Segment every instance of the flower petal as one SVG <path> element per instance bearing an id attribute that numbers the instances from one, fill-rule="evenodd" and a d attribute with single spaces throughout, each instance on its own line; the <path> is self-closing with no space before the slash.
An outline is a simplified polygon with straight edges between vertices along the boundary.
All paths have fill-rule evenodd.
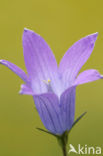
<path id="1" fill-rule="evenodd" d="M 38 94 L 40 93 L 44 93 L 48 91 L 47 86 L 44 82 L 44 79 L 46 82 L 49 78 L 51 81 L 52 88 L 56 93 L 56 90 L 60 90 L 56 86 L 55 84 L 58 84 L 57 73 L 57 64 L 54 56 L 51 50 L 47 44 L 42 37 L 41 37 L 37 34 L 30 30 L 26 29 L 24 29 L 23 38 L 23 45 L 24 57 L 27 70 L 30 78 L 32 82 L 32 87 L 34 91 Z"/>
<path id="2" fill-rule="evenodd" d="M 62 79 L 64 84 L 64 88 L 67 89 L 72 83 L 76 77 L 81 68 L 88 59 L 90 56 L 94 47 L 95 42 L 97 38 L 97 33 L 93 34 L 92 34 L 81 39 L 74 44 L 66 53 L 62 59 L 60 63 L 59 70 L 60 74 L 62 75 Z"/>
<path id="3" fill-rule="evenodd" d="M 75 86 L 73 86 L 69 88 L 65 91 L 63 93 L 60 98 L 60 104 L 62 112 L 63 126 L 65 130 L 69 130 L 71 128 L 74 121 L 75 111 L 75 90 L 76 90 Z"/>
<path id="4" fill-rule="evenodd" d="M 103 78 L 102 74 L 101 76 L 100 74 L 97 70 L 91 69 L 89 70 L 87 70 L 79 74 L 74 83 L 74 85 L 78 85 L 90 82 L 95 81 L 99 79 L 102 79 Z"/>
<path id="5" fill-rule="evenodd" d="M 23 70 L 18 67 L 12 63 L 8 61 L 4 60 L 0 60 L 0 64 L 5 65 L 7 67 L 20 77 L 24 82 L 29 83 L 29 78 L 28 77 Z"/>
<path id="6" fill-rule="evenodd" d="M 25 84 L 22 84 L 21 86 L 21 90 L 18 92 L 21 94 L 30 95 L 34 95 L 34 94 L 31 88 Z"/>
<path id="7" fill-rule="evenodd" d="M 55 94 L 51 93 L 45 93 L 47 94 L 35 95 L 34 98 L 35 104 L 38 111 L 41 119 L 43 123 L 46 128 L 47 129 L 51 132 L 55 134 L 62 134 L 64 132 L 63 129 L 62 125 L 62 121 L 61 116 L 62 118 L 62 113 L 60 108 L 59 106 L 59 102 L 58 98 Z"/>

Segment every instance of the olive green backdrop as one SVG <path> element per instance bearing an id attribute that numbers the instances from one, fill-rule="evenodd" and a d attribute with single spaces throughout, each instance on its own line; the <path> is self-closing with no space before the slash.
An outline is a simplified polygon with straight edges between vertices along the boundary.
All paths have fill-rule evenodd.
<path id="1" fill-rule="evenodd" d="M 64 54 L 67 49 L 76 41 L 84 36 L 95 32 L 99 32 L 99 36 L 94 50 L 92 55 L 88 61 L 83 67 L 81 71 L 92 68 L 98 69 L 103 75 L 103 0 L 35 0 L 31 0 L 27 1 L 23 0 L 1 0 L 0 3 L 0 59 L 5 59 L 10 61 L 16 64 L 25 70 L 22 45 L 22 35 L 24 27 L 31 29 L 43 36 L 48 43 L 51 47 L 55 55 L 58 62 Z M 53 137 L 38 131 L 35 128 L 37 127 L 44 128 L 36 111 L 33 100 L 31 96 L 23 96 L 18 94 L 22 80 L 4 66 L 0 66 L 0 156 L 62 156 L 61 150 L 57 143 L 56 139 Z M 103 81 L 101 80 L 95 82 L 86 84 L 81 86 L 77 87 L 76 98 L 76 117 L 85 111 L 89 112 L 72 131 L 69 139 L 68 148 L 69 150 L 69 143 L 72 143 L 75 147 L 79 144 L 84 145 L 102 146 L 103 140 Z"/>

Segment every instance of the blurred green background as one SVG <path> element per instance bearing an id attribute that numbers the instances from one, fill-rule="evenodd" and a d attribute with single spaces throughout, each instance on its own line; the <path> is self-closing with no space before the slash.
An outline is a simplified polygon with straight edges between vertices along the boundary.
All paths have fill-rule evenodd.
<path id="1" fill-rule="evenodd" d="M 67 49 L 76 41 L 84 36 L 95 32 L 99 32 L 99 36 L 94 50 L 92 55 L 88 61 L 83 67 L 81 71 L 92 68 L 98 69 L 103 75 L 103 1 L 101 0 L 60 0 L 31 0 L 27 1 L 21 0 L 1 0 L 0 3 L 0 59 L 5 59 L 11 61 L 25 70 L 22 45 L 22 35 L 24 27 L 31 29 L 40 34 L 46 40 L 53 50 L 58 62 L 64 54 Z M 44 128 L 36 111 L 33 100 L 31 96 L 22 96 L 18 94 L 22 80 L 4 66 L 0 66 L 0 156 L 62 156 L 61 150 L 57 143 L 56 139 L 53 137 L 36 130 L 36 127 Z M 102 79 L 98 81 L 80 86 L 77 88 L 76 97 L 76 117 L 83 113 L 85 111 L 89 112 L 87 114 L 72 131 L 69 139 L 68 148 L 69 150 L 69 143 L 73 144 L 76 148 L 78 144 L 85 145 L 102 146 L 103 142 L 103 84 Z"/>

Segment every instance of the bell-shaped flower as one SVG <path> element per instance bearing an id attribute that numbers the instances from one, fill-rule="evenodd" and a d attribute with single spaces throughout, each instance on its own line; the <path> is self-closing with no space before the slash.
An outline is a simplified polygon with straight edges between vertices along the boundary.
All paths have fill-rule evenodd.
<path id="1" fill-rule="evenodd" d="M 79 72 L 82 66 L 83 66 L 90 56 L 93 50 L 95 42 L 97 38 L 97 33 L 92 34 L 83 38 L 78 41 L 71 47 L 67 51 L 61 60 L 60 64 L 58 66 L 54 56 L 50 48 L 47 43 L 46 43 L 42 37 L 30 30 L 26 29 L 24 29 L 23 38 L 23 46 L 24 58 L 27 71 L 28 74 L 25 74 L 24 71 L 15 65 L 5 60 L 0 60 L 0 63 L 6 66 L 19 76 L 24 82 L 24 83 L 25 84 L 21 85 L 21 89 L 20 94 L 25 94 L 32 95 L 35 102 L 36 107 L 42 121 L 44 125 L 51 133 L 60 135 L 64 133 L 65 131 L 70 130 L 72 126 L 74 121 L 75 111 L 75 94 L 76 88 L 78 85 L 94 81 L 103 78 L 99 73 L 98 71 L 94 69 L 90 69 L 83 72 L 78 75 Z"/>

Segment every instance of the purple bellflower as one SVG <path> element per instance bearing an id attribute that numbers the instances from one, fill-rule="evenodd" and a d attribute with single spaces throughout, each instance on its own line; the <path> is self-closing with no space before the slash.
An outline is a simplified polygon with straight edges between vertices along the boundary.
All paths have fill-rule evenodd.
<path id="1" fill-rule="evenodd" d="M 69 48 L 61 60 L 61 61 L 58 67 L 57 63 L 53 54 L 50 48 L 43 38 L 34 32 L 30 30 L 26 29 L 24 29 L 23 38 L 23 46 L 24 58 L 27 71 L 28 74 L 24 74 L 26 73 L 21 69 L 8 61 L 4 60 L 0 60 L 0 63 L 6 66 L 19 76 L 24 82 L 24 83 L 25 84 L 21 85 L 21 89 L 20 94 L 25 94 L 32 95 L 35 102 L 36 108 L 44 125 L 48 131 L 54 134 L 57 134 L 62 135 L 65 131 L 70 130 L 72 126 L 74 121 L 75 111 L 75 94 L 76 88 L 78 85 L 94 81 L 103 78 L 103 76 L 100 75 L 98 71 L 94 69 L 90 69 L 83 72 L 78 75 L 79 72 L 82 66 L 83 66 L 90 56 L 93 50 L 98 33 L 95 33 L 85 37 L 76 42 L 73 46 Z"/>

